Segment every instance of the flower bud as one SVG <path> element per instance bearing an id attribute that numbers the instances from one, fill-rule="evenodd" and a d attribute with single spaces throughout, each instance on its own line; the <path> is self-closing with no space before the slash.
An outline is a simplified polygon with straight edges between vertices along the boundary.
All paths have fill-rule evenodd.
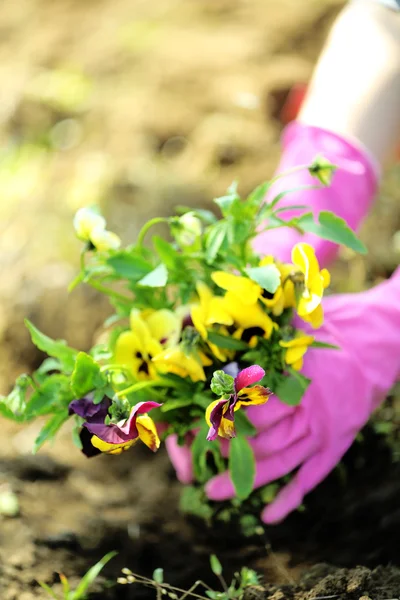
<path id="1" fill-rule="evenodd" d="M 202 225 L 200 219 L 192 212 L 188 212 L 172 222 L 171 230 L 178 244 L 182 248 L 188 248 L 195 249 L 194 246 L 199 247 L 199 241 L 202 231 Z"/>

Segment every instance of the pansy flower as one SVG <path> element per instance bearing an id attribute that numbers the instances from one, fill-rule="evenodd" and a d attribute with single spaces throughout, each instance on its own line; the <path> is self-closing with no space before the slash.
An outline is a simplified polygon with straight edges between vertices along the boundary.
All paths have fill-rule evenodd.
<path id="1" fill-rule="evenodd" d="M 303 366 L 303 358 L 309 347 L 314 341 L 314 336 L 307 335 L 302 330 L 297 330 L 294 338 L 290 340 L 282 340 L 278 343 L 281 347 L 286 349 L 285 354 L 285 363 L 300 372 Z"/>
<path id="2" fill-rule="evenodd" d="M 126 366 L 130 369 L 137 380 L 157 379 L 157 371 L 152 361 L 153 357 L 161 354 L 165 348 L 169 347 L 178 341 L 181 333 L 181 319 L 171 311 L 166 309 L 155 311 L 140 311 L 134 308 L 130 315 L 130 330 L 122 332 L 117 339 L 114 352 L 114 358 L 116 363 Z"/>
<path id="3" fill-rule="evenodd" d="M 154 422 L 146 413 L 161 404 L 152 401 L 141 402 L 132 407 L 128 417 L 116 423 L 105 424 L 105 420 L 112 402 L 106 398 L 98 404 L 94 404 L 89 396 L 70 403 L 69 408 L 70 414 L 75 414 L 85 419 L 81 434 L 82 450 L 85 455 L 90 457 L 103 452 L 109 454 L 120 454 L 135 444 L 140 440 L 154 452 L 159 448 L 160 442 Z"/>
<path id="4" fill-rule="evenodd" d="M 320 270 L 318 261 L 315 255 L 315 251 L 309 244 L 303 243 L 297 243 L 292 250 L 292 261 L 297 270 L 297 274 L 300 278 L 295 273 L 292 279 L 294 286 L 297 313 L 303 320 L 310 323 L 313 328 L 317 328 L 321 326 L 323 322 L 323 309 L 321 303 L 325 288 L 327 288 L 330 282 L 330 275 L 327 269 Z"/>
<path id="5" fill-rule="evenodd" d="M 265 371 L 257 365 L 246 368 L 239 372 L 235 378 L 222 371 L 218 371 L 214 373 L 213 379 L 211 387 L 215 393 L 221 393 L 223 397 L 211 403 L 206 410 L 206 420 L 210 428 L 207 436 L 207 440 L 215 440 L 218 435 L 226 439 L 230 439 L 236 436 L 234 421 L 234 413 L 243 406 L 260 405 L 266 403 L 272 391 L 260 385 L 249 387 L 258 382 L 264 377 Z"/>
<path id="6" fill-rule="evenodd" d="M 233 319 L 235 326 L 242 332 L 247 329 L 258 329 L 262 331 L 266 340 L 271 336 L 272 332 L 277 326 L 267 314 L 258 301 L 262 295 L 262 288 L 257 284 L 248 278 L 220 271 L 216 271 L 211 276 L 214 282 L 226 292 L 223 298 L 223 305 L 224 309 Z"/>
<path id="7" fill-rule="evenodd" d="M 120 238 L 114 233 L 106 230 L 106 221 L 94 208 L 81 208 L 76 213 L 73 222 L 77 237 L 81 240 L 86 242 L 98 251 L 107 251 L 120 248 L 121 243 Z"/>
<path id="8" fill-rule="evenodd" d="M 171 373 L 183 378 L 189 377 L 193 382 L 206 381 L 206 376 L 203 367 L 212 365 L 212 360 L 203 353 L 195 348 L 185 348 L 183 343 L 175 347 L 169 348 L 156 355 L 152 360 L 155 366 L 160 373 Z"/>

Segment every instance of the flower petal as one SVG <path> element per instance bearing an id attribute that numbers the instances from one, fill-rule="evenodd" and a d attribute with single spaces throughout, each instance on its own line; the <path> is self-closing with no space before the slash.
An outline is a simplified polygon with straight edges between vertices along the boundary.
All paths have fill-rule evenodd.
<path id="1" fill-rule="evenodd" d="M 244 305 L 251 305 L 256 303 L 262 292 L 261 287 L 250 279 L 245 277 L 235 275 L 221 271 L 217 271 L 211 274 L 211 277 L 215 284 L 225 290 L 229 291 L 239 298 Z"/>
<path id="2" fill-rule="evenodd" d="M 91 444 L 101 452 L 109 454 L 118 455 L 127 450 L 135 444 L 138 440 L 136 439 L 130 440 L 126 442 L 118 444 L 114 444 L 108 443 L 99 438 L 94 435 L 91 439 Z"/>
<path id="3" fill-rule="evenodd" d="M 317 258 L 316 259 L 314 248 L 310 245 L 301 241 L 293 247 L 291 257 L 294 264 L 304 273 L 306 285 L 308 288 L 308 282 L 316 277 L 319 273 L 319 266 Z"/>
<path id="4" fill-rule="evenodd" d="M 235 389 L 237 393 L 244 388 L 257 382 L 261 380 L 265 375 L 265 371 L 258 365 L 254 365 L 249 367 L 248 367 L 239 372 L 235 379 Z"/>
<path id="5" fill-rule="evenodd" d="M 249 406 L 250 405 L 260 405 L 265 404 L 268 400 L 272 393 L 270 389 L 263 386 L 258 385 L 250 388 L 243 388 L 238 394 L 236 403 L 234 409 L 237 410 L 243 405 Z"/>
<path id="6" fill-rule="evenodd" d="M 144 444 L 148 447 L 154 452 L 156 452 L 160 446 L 160 439 L 157 433 L 156 427 L 152 419 L 146 414 L 137 417 L 136 422 L 136 426 L 138 431 L 139 437 Z"/>
<path id="7" fill-rule="evenodd" d="M 103 423 L 105 418 L 107 415 L 111 402 L 108 398 L 104 398 L 100 403 L 94 405 L 93 399 L 89 396 L 74 400 L 69 405 L 69 414 L 75 414 L 83 418 L 92 422 L 96 422 Z"/>
<path id="8" fill-rule="evenodd" d="M 119 427 L 121 432 L 132 437 L 137 437 L 136 423 L 138 416 L 148 412 L 153 409 L 161 406 L 161 404 L 153 401 L 148 401 L 144 402 L 140 402 L 134 405 L 128 418 L 124 425 Z"/>
<path id="9" fill-rule="evenodd" d="M 207 408 L 205 415 L 206 421 L 210 428 L 207 436 L 207 440 L 211 441 L 217 438 L 222 419 L 224 413 L 228 408 L 229 403 L 226 399 L 222 399 L 213 401 Z"/>

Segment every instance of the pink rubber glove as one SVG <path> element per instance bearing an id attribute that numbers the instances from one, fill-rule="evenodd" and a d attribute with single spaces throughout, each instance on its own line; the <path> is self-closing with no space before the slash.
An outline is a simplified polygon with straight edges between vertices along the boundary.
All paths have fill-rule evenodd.
<path id="1" fill-rule="evenodd" d="M 373 158 L 367 152 L 332 132 L 297 122 L 293 122 L 286 127 L 282 138 L 283 152 L 277 173 L 283 173 L 297 166 L 311 164 L 317 155 L 321 155 L 338 167 L 334 175 L 330 186 L 315 190 L 297 191 L 286 195 L 278 204 L 279 208 L 292 205 L 304 205 L 317 216 L 320 211 L 329 210 L 344 219 L 351 228 L 356 229 L 368 212 L 376 193 L 379 169 Z M 260 234 L 255 240 L 254 247 L 261 254 L 272 254 L 284 262 L 290 262 L 291 248 L 301 240 L 314 246 L 318 260 L 324 266 L 335 257 L 337 249 L 336 244 L 322 240 L 313 234 L 302 235 L 292 228 L 280 228 Z M 283 191 L 308 185 L 317 185 L 318 181 L 305 169 L 281 178 L 272 186 L 266 200 L 271 200 Z M 283 211 L 279 216 L 285 220 L 302 213 L 305 210 Z"/>
<path id="2" fill-rule="evenodd" d="M 259 433 L 250 441 L 256 457 L 256 476 L 255 487 L 263 486 L 298 469 L 292 480 L 263 511 L 262 520 L 266 523 L 279 522 L 302 503 L 304 496 L 324 479 L 335 466 L 350 446 L 359 430 L 364 426 L 373 410 L 377 407 L 400 375 L 400 267 L 391 279 L 366 292 L 327 297 L 324 302 L 325 323 L 318 333 L 318 339 L 339 346 L 340 350 L 310 348 L 306 355 L 302 373 L 313 380 L 298 407 L 286 406 L 276 398 L 259 407 L 249 407 L 247 414 Z M 235 496 L 229 476 L 226 472 L 213 478 L 206 486 L 207 495 L 214 500 L 224 500 Z"/>

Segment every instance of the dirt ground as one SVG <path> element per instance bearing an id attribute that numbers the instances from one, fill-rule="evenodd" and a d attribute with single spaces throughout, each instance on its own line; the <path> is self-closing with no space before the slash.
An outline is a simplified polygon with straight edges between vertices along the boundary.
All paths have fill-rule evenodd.
<path id="1" fill-rule="evenodd" d="M 271 175 L 279 157 L 279 138 L 282 126 L 276 116 L 292 83 L 307 80 L 330 25 L 343 4 L 342 0 L 151 0 L 4 0 L 0 17 L 0 203 L 0 265 L 3 279 L 0 288 L 0 392 L 6 393 L 15 376 L 38 365 L 42 357 L 31 347 L 22 320 L 26 316 L 49 335 L 66 338 L 74 346 L 85 349 L 110 309 L 93 291 L 81 289 L 68 296 L 66 288 L 74 273 L 80 251 L 70 224 L 76 208 L 99 202 L 108 216 L 110 226 L 128 242 L 146 218 L 169 213 L 176 204 L 208 206 L 236 178 L 244 194 Z M 250 592 L 256 597 L 302 600 L 325 596 L 356 600 L 364 595 L 383 600 L 400 596 L 399 574 L 395 569 L 366 572 L 380 565 L 399 564 L 399 471 L 379 437 L 350 452 L 347 481 L 341 487 L 342 475 L 335 473 L 309 498 L 307 513 L 295 515 L 254 543 L 239 541 L 228 554 L 223 548 L 229 534 L 211 535 L 178 514 L 179 487 L 163 451 L 155 457 L 135 451 L 121 458 L 103 457 L 89 461 L 75 451 L 66 428 L 54 446 L 33 457 L 29 453 L 40 423 L 22 429 L 3 421 L 0 453 L 0 492 L 10 488 L 18 497 L 21 512 L 14 518 L 3 517 L 0 524 L 0 600 L 26 600 L 45 597 L 36 580 L 54 583 L 60 570 L 75 579 L 110 549 L 120 553 L 104 572 L 114 582 L 122 566 L 150 576 L 155 567 L 164 567 L 166 580 L 185 588 L 201 577 L 209 582 L 208 554 L 217 550 L 228 573 L 247 563 L 262 572 L 267 588 Z M 390 274 L 400 257 L 400 170 L 388 165 L 378 204 L 361 233 L 370 251 L 366 258 L 342 252 L 333 276 L 335 290 L 357 291 Z M 155 597 L 147 590 L 125 585 L 106 591 L 101 584 L 94 599 Z M 353 568 L 360 564 L 364 567 L 356 572 L 334 571 L 335 567 Z M 334 567 L 311 567 L 321 561 Z M 389 421 L 394 415 L 388 410 L 382 420 Z"/>

